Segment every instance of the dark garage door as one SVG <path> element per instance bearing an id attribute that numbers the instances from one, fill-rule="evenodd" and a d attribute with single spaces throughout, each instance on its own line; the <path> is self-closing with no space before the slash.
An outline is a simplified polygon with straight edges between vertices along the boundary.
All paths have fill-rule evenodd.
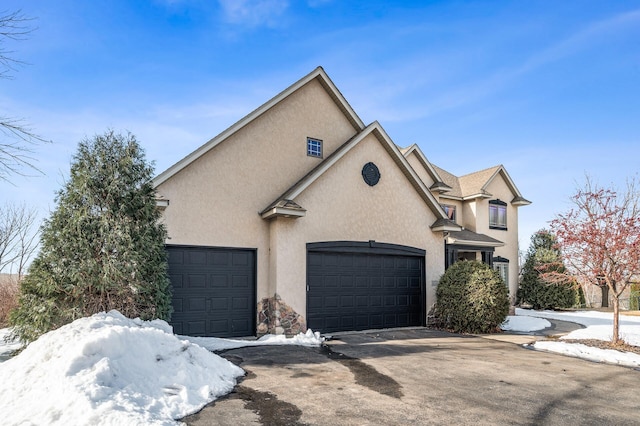
<path id="1" fill-rule="evenodd" d="M 308 328 L 322 332 L 348 331 L 424 325 L 425 286 L 424 281 L 424 250 L 382 243 L 337 242 L 339 243 L 307 243 L 307 312 Z"/>
<path id="2" fill-rule="evenodd" d="M 256 286 L 255 275 L 255 250 L 248 249 L 177 246 L 169 245 L 167 249 L 169 256 L 169 272 L 173 293 L 172 303 L 174 310 L 171 321 L 175 333 L 192 336 L 237 337 L 255 335 L 255 290 Z"/>

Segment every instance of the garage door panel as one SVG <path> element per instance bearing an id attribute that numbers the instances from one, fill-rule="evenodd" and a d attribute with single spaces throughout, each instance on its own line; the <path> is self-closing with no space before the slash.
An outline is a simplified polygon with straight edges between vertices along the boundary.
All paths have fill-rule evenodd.
<path id="1" fill-rule="evenodd" d="M 209 256 L 209 261 L 211 265 L 221 266 L 225 266 L 229 264 L 229 253 L 225 252 L 212 252 Z"/>
<path id="2" fill-rule="evenodd" d="M 416 325 L 422 325 L 424 308 L 424 257 L 414 256 L 386 255 L 363 253 L 335 253 L 328 251 L 317 252 L 309 251 L 307 267 L 308 278 L 307 311 L 308 324 L 310 328 L 323 332 L 358 330 Z"/>
<path id="3" fill-rule="evenodd" d="M 174 298 L 173 301 L 172 305 L 174 310 L 174 315 L 177 313 L 182 313 L 183 311 L 183 304 L 184 306 L 183 299 L 181 298 Z"/>
<path id="4" fill-rule="evenodd" d="M 191 312 L 205 312 L 206 310 L 206 299 L 201 297 L 199 298 L 190 298 L 188 299 L 187 310 Z"/>
<path id="5" fill-rule="evenodd" d="M 341 276 L 340 279 L 340 287 L 343 288 L 350 288 L 355 287 L 354 281 L 355 281 L 354 277 L 349 275 L 350 276 Z"/>
<path id="6" fill-rule="evenodd" d="M 176 333 L 198 336 L 237 337 L 255 335 L 255 250 L 245 249 L 179 246 L 167 246 L 169 257 L 169 274 L 173 292 L 172 303 L 174 310 L 171 321 Z"/>
<path id="7" fill-rule="evenodd" d="M 367 307 L 369 306 L 369 297 L 366 295 L 357 295 L 356 298 L 356 306 L 360 308 Z"/>
<path id="8" fill-rule="evenodd" d="M 369 278 L 369 287 L 372 289 L 382 288 L 383 284 L 383 280 L 381 276 L 373 276 Z"/>
<path id="9" fill-rule="evenodd" d="M 249 308 L 249 302 L 247 298 L 245 297 L 235 297 L 233 298 L 232 299 L 232 306 L 234 310 L 245 310 Z"/>
<path id="10" fill-rule="evenodd" d="M 340 308 L 353 308 L 355 305 L 354 298 L 351 294 L 347 296 L 341 296 L 340 299 Z"/>
<path id="11" fill-rule="evenodd" d="M 321 307 L 328 309 L 338 308 L 340 306 L 339 303 L 339 297 L 330 295 L 331 296 L 325 296 L 320 299 L 324 299 Z"/>
<path id="12" fill-rule="evenodd" d="M 308 299 L 308 307 L 313 310 L 322 308 L 323 306 L 323 297 L 321 296 L 309 296 Z"/>
<path id="13" fill-rule="evenodd" d="M 235 332 L 244 336 L 246 336 L 250 335 L 251 331 L 251 325 L 248 320 L 244 319 L 233 319 L 232 322 L 232 328 Z"/>
<path id="14" fill-rule="evenodd" d="M 183 281 L 183 275 L 169 274 L 169 278 L 171 283 L 172 283 L 173 288 L 181 288 L 184 286 Z"/>
<path id="15" fill-rule="evenodd" d="M 244 275 L 241 276 L 235 275 L 232 278 L 232 287 L 237 288 L 248 288 L 250 284 L 249 283 L 251 277 Z"/>
<path id="16" fill-rule="evenodd" d="M 228 287 L 228 276 L 226 275 L 210 275 L 210 285 L 212 288 L 216 288 L 223 289 Z"/>
<path id="17" fill-rule="evenodd" d="M 383 319 L 383 315 L 381 314 L 371 314 L 373 315 L 369 315 L 369 318 L 370 328 L 374 329 L 377 328 L 382 328 L 384 325 Z"/>
<path id="18" fill-rule="evenodd" d="M 227 332 L 230 328 L 228 319 L 219 319 L 215 320 L 210 320 L 209 323 L 209 329 L 210 329 L 212 333 L 223 333 Z"/>
<path id="19" fill-rule="evenodd" d="M 227 297 L 214 297 L 212 298 L 211 299 L 211 309 L 215 311 L 228 310 L 229 305 Z"/>
<path id="20" fill-rule="evenodd" d="M 187 321 L 183 322 L 183 326 L 186 326 L 186 334 L 192 336 L 203 336 L 206 332 L 206 320 L 201 320 L 197 321 L 195 320 L 193 321 Z"/>
<path id="21" fill-rule="evenodd" d="M 204 274 L 189 274 L 188 277 L 187 283 L 187 287 L 192 289 L 195 288 L 205 288 L 206 286 L 206 275 Z"/>
<path id="22" fill-rule="evenodd" d="M 341 316 L 340 319 L 340 324 L 341 328 L 347 330 L 351 330 L 355 329 L 355 319 L 354 317 L 350 315 L 351 316 Z"/>
<path id="23" fill-rule="evenodd" d="M 232 264 L 235 266 L 249 266 L 250 264 L 250 257 L 249 253 L 241 252 L 237 252 L 239 253 L 234 252 L 233 254 L 232 252 Z"/>
<path id="24" fill-rule="evenodd" d="M 187 260 L 188 263 L 192 265 L 206 265 L 207 263 L 207 252 L 203 250 L 194 250 L 190 252 L 189 252 Z"/>
<path id="25" fill-rule="evenodd" d="M 184 263 L 184 253 L 180 251 L 169 251 L 168 256 L 168 263 L 174 265 L 179 265 Z"/>

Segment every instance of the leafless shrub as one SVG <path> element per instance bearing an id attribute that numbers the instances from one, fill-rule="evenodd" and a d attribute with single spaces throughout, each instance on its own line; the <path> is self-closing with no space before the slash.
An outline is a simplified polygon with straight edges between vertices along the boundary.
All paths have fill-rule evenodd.
<path id="1" fill-rule="evenodd" d="M 17 306 L 18 296 L 18 279 L 16 275 L 4 274 L 0 274 L 0 328 L 4 328 L 8 326 L 9 313 Z"/>

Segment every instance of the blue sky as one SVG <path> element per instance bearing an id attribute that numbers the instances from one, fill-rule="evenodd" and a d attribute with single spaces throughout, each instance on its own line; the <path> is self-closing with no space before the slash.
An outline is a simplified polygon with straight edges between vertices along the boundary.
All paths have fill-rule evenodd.
<path id="1" fill-rule="evenodd" d="M 520 246 L 525 251 L 531 234 L 569 207 L 569 197 L 588 174 L 601 184 L 623 186 L 626 178 L 637 174 L 640 162 L 640 1 L 424 1 L 254 0 L 166 0 L 146 1 L 104 0 L 89 1 L 3 0 L 1 10 L 19 10 L 35 19 L 36 30 L 24 41 L 4 44 L 16 59 L 29 63 L 13 72 L 13 79 L 0 80 L 0 114 L 25 118 L 36 132 L 53 143 L 38 147 L 33 155 L 46 176 L 12 179 L 12 183 L 0 182 L 2 198 L 35 206 L 44 218 L 54 206 L 54 196 L 68 174 L 70 160 L 80 140 L 111 129 L 135 133 L 159 173 L 321 64 L 365 123 L 378 120 L 398 146 L 417 143 L 432 163 L 460 175 L 503 163 L 521 191 L 534 204 L 520 209 Z"/>

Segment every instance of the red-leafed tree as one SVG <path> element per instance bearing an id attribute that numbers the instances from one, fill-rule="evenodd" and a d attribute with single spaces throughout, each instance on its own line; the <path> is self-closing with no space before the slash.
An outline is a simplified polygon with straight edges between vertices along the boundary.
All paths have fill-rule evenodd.
<path id="1" fill-rule="evenodd" d="M 570 199 L 575 206 L 566 213 L 559 215 L 550 223 L 565 257 L 569 271 L 585 282 L 600 286 L 606 286 L 612 299 L 614 315 L 612 341 L 614 345 L 620 343 L 619 332 L 619 302 L 621 294 L 629 287 L 632 281 L 640 276 L 640 210 L 638 184 L 636 178 L 628 179 L 626 191 L 620 193 L 613 187 L 603 188 L 587 177 L 585 185 Z"/>

